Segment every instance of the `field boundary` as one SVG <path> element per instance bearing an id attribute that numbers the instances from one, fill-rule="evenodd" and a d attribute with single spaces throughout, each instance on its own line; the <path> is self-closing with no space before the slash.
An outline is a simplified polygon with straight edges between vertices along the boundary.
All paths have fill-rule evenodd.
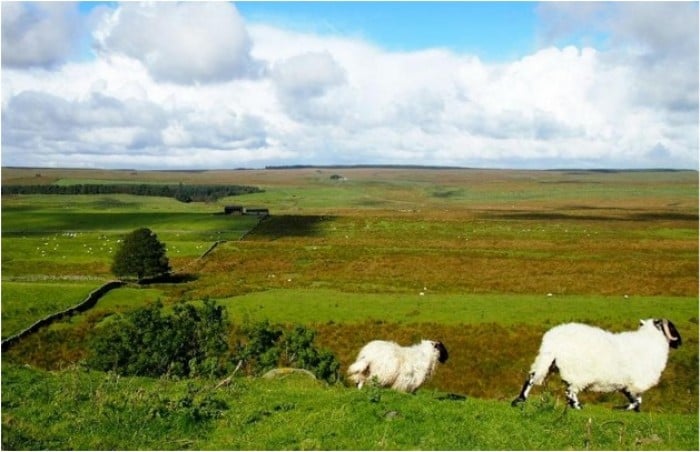
<path id="1" fill-rule="evenodd" d="M 42 327 L 49 325 L 55 321 L 65 316 L 69 316 L 75 313 L 86 311 L 95 305 L 101 297 L 113 289 L 123 286 L 126 282 L 119 280 L 111 280 L 91 292 L 83 301 L 76 305 L 61 311 L 49 315 L 37 321 L 29 327 L 2 341 L 1 348 L 3 352 L 7 350 L 26 336 L 36 331 Z"/>

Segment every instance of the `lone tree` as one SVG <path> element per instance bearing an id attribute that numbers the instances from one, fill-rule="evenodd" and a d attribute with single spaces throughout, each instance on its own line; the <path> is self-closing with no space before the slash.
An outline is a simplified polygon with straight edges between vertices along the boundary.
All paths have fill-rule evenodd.
<path id="1" fill-rule="evenodd" d="M 156 234 L 147 228 L 140 228 L 133 231 L 126 236 L 116 252 L 111 270 L 116 276 L 121 277 L 135 274 L 140 281 L 145 277 L 150 277 L 162 275 L 170 270 L 169 262 L 165 252 L 165 245 L 158 240 Z"/>

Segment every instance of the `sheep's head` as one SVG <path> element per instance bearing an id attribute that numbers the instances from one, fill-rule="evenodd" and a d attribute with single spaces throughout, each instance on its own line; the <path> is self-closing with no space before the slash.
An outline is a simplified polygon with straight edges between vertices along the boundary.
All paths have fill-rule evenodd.
<path id="1" fill-rule="evenodd" d="M 649 328 L 653 327 L 664 335 L 668 342 L 671 348 L 677 348 L 681 345 L 682 341 L 681 337 L 674 324 L 670 321 L 666 319 L 649 319 L 645 320 L 640 320 L 640 329 L 645 327 Z"/>
<path id="2" fill-rule="evenodd" d="M 435 349 L 439 352 L 438 360 L 441 364 L 442 363 L 446 362 L 448 358 L 448 352 L 444 345 L 439 341 L 433 341 L 433 345 Z"/>
<path id="3" fill-rule="evenodd" d="M 681 337 L 674 324 L 670 321 L 666 319 L 654 319 L 654 326 L 662 332 L 665 336 L 669 342 L 669 346 L 672 348 L 677 348 L 681 345 L 682 341 Z"/>

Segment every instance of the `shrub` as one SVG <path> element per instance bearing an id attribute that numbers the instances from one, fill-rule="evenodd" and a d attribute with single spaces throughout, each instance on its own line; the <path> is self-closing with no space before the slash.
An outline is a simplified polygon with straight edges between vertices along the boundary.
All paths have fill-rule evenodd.
<path id="1" fill-rule="evenodd" d="M 89 342 L 88 366 L 103 371 L 112 371 L 124 375 L 192 377 L 196 376 L 215 377 L 225 375 L 232 367 L 234 362 L 243 362 L 248 373 L 257 376 L 279 366 L 302 368 L 311 371 L 317 378 L 333 383 L 340 380 L 340 363 L 330 351 L 317 349 L 314 343 L 316 332 L 299 325 L 286 332 L 280 327 L 265 321 L 245 326 L 242 331 L 247 338 L 245 345 L 238 342 L 235 353 L 231 354 L 226 339 L 229 327 L 224 308 L 211 300 L 205 299 L 201 307 L 182 302 L 175 305 L 172 314 L 165 314 L 160 301 L 117 318 L 107 327 L 97 328 Z"/>
<path id="2" fill-rule="evenodd" d="M 330 382 L 337 382 L 339 378 L 339 369 L 340 365 L 338 361 L 332 353 L 326 350 L 318 350 L 313 344 L 316 334 L 314 330 L 309 330 L 302 326 L 295 326 L 292 330 L 285 335 L 283 343 L 284 347 L 283 360 L 283 364 L 290 366 L 294 366 L 313 371 L 317 378 Z"/>
<path id="3" fill-rule="evenodd" d="M 206 299 L 201 307 L 183 303 L 176 304 L 171 315 L 164 315 L 162 303 L 157 302 L 145 308 L 134 311 L 116 320 L 108 327 L 97 329 L 89 345 L 90 351 L 87 363 L 91 367 L 106 371 L 111 370 L 124 375 L 163 376 L 219 376 L 226 372 L 229 363 L 227 359 L 228 345 L 226 341 L 227 324 L 224 309 L 213 301 Z"/>
<path id="4" fill-rule="evenodd" d="M 259 375 L 276 367 L 282 366 L 302 368 L 313 372 L 316 377 L 331 383 L 339 382 L 340 376 L 340 363 L 330 351 L 317 349 L 314 343 L 316 332 L 301 326 L 295 326 L 291 331 L 284 331 L 280 326 L 271 325 L 267 320 L 243 327 L 243 332 L 248 340 L 246 344 L 238 344 L 237 360 L 241 360 L 245 363 L 249 373 Z"/>
<path id="5" fill-rule="evenodd" d="M 248 325 L 243 327 L 242 332 L 248 339 L 246 345 L 238 344 L 236 358 L 244 363 L 249 373 L 259 375 L 277 366 L 281 353 L 278 342 L 283 333 L 280 327 L 272 326 L 267 320 Z"/>

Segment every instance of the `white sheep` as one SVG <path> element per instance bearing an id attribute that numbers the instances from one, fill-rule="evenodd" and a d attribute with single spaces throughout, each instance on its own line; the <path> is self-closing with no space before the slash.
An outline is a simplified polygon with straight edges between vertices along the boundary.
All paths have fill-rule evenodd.
<path id="1" fill-rule="evenodd" d="M 549 372 L 558 369 L 562 380 L 567 384 L 566 395 L 569 405 L 577 410 L 581 408 L 577 395 L 579 391 L 588 390 L 599 392 L 621 391 L 628 399 L 630 403 L 624 409 L 639 411 L 642 399 L 641 394 L 658 383 L 660 376 L 666 365 L 670 346 L 677 349 L 681 344 L 681 338 L 673 323 L 665 319 L 640 320 L 639 330 L 619 333 L 612 333 L 599 328 L 577 323 L 570 323 L 556 326 L 544 334 L 539 351 L 528 376 L 518 397 L 512 402 L 513 406 L 525 401 L 533 385 L 541 385 Z"/>
<path id="2" fill-rule="evenodd" d="M 367 344 L 361 349 L 355 362 L 348 369 L 349 379 L 357 384 L 357 388 L 362 388 L 366 381 L 376 378 L 378 384 L 382 387 L 390 387 L 395 390 L 412 393 L 416 391 L 435 371 L 438 362 L 443 363 L 448 359 L 448 353 L 442 342 L 436 341 L 424 340 L 417 344 L 407 347 L 403 347 L 394 342 L 375 340 Z"/>

